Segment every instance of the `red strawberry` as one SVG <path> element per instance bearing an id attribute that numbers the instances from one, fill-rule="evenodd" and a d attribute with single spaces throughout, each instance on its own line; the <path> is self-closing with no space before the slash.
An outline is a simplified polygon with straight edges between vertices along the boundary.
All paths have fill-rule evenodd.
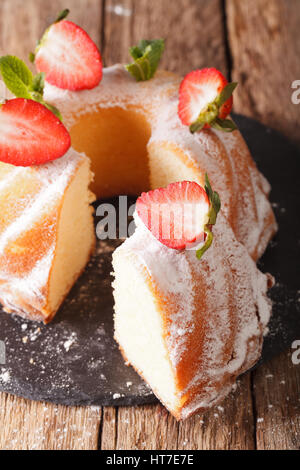
<path id="1" fill-rule="evenodd" d="M 97 86 L 100 82 L 102 78 L 102 62 L 100 52 L 95 44 L 84 30 L 72 22 L 63 20 L 53 24 L 49 27 L 37 48 L 35 59 L 35 63 L 38 71 L 45 73 L 47 82 L 60 88 L 76 91 L 76 90 L 91 89 Z"/>
<path id="2" fill-rule="evenodd" d="M 18 166 L 26 166 L 37 165 L 45 163 L 63 156 L 69 150 L 71 143 L 69 133 L 62 123 L 53 113 L 40 103 L 32 100 L 17 98 L 8 101 L 0 107 L 0 161 Z"/>
<path id="3" fill-rule="evenodd" d="M 200 185 L 195 182 L 183 181 L 184 182 L 173 183 L 164 188 L 154 190 L 147 193 L 143 193 L 137 200 L 136 208 L 138 215 L 146 226 L 159 241 L 170 248 L 181 250 L 194 243 L 199 243 L 205 239 L 205 229 L 206 225 L 209 221 L 210 201 L 206 192 Z"/>
<path id="4" fill-rule="evenodd" d="M 201 70 L 197 70 L 190 73 L 184 78 L 180 86 L 179 97 L 178 113 L 181 120 L 184 125 L 189 125 L 192 133 L 203 128 L 213 127 L 224 130 L 231 131 L 236 128 L 232 120 L 225 120 L 231 110 L 233 101 L 232 94 L 237 84 L 233 83 L 228 84 L 226 79 L 221 72 L 214 68 L 206 68 Z"/>

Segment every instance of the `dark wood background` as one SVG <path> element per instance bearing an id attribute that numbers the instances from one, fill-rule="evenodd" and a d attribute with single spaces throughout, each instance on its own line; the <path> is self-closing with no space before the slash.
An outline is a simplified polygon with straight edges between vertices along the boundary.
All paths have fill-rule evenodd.
<path id="1" fill-rule="evenodd" d="M 230 78 L 239 81 L 239 86 L 235 94 L 234 111 L 256 118 L 277 129 L 300 144 L 300 106 L 291 103 L 292 82 L 300 78 L 300 0 L 83 0 L 0 0 L 0 54 L 15 54 L 25 59 L 46 27 L 64 7 L 71 8 L 70 18 L 86 29 L 99 46 L 106 65 L 128 61 L 128 47 L 142 38 L 164 37 L 168 41 L 162 64 L 164 68 L 183 74 L 202 66 L 215 66 Z M 293 365 L 290 351 L 278 357 L 240 379 L 236 392 L 226 399 L 222 406 L 192 418 L 183 423 L 177 423 L 161 405 L 153 406 L 109 408 L 71 408 L 31 402 L 0 393 L 0 449 L 300 449 L 300 366 Z"/>

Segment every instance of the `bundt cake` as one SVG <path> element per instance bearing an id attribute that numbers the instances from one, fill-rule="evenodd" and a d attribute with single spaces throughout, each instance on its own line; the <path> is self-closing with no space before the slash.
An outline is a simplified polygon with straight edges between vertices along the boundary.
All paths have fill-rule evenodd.
<path id="1" fill-rule="evenodd" d="M 92 232 L 91 209 L 87 207 L 92 198 L 88 188 L 91 175 L 88 169 L 90 162 L 94 176 L 92 190 L 98 199 L 121 194 L 137 195 L 146 189 L 161 187 L 173 182 L 185 179 L 203 184 L 206 171 L 222 200 L 222 209 L 239 241 L 244 244 L 251 256 L 256 260 L 261 256 L 276 229 L 275 219 L 268 198 L 270 187 L 265 179 L 258 171 L 243 139 L 238 131 L 228 134 L 212 129 L 204 130 L 194 135 L 178 120 L 177 108 L 179 79 L 175 75 L 161 71 L 151 81 L 137 83 L 120 64 L 103 70 L 103 81 L 92 90 L 75 91 L 63 90 L 46 83 L 44 96 L 46 100 L 59 108 L 71 135 L 73 148 L 62 159 L 43 165 L 29 168 L 15 167 L 1 162 L 0 167 L 1 184 L 0 188 L 1 220 L 0 299 L 6 310 L 18 313 L 26 317 L 47 322 L 52 318 L 72 284 L 84 267 L 92 250 L 94 239 Z M 73 200 L 72 208 L 67 200 Z M 67 194 L 76 193 L 76 198 Z"/>
<path id="2" fill-rule="evenodd" d="M 193 72 L 181 83 L 176 75 L 166 72 L 155 73 L 163 48 L 163 41 L 142 41 L 130 50 L 135 62 L 126 67 L 118 65 L 102 70 L 101 54 L 85 32 L 75 24 L 66 20 L 67 9 L 46 32 L 31 57 L 40 72 L 34 77 L 17 58 L 9 56 L 0 59 L 0 70 L 6 85 L 20 98 L 6 102 L 0 109 L 0 299 L 5 309 L 34 320 L 49 322 L 87 263 L 95 243 L 91 203 L 96 198 L 101 199 L 121 194 L 134 195 L 156 188 L 196 185 L 205 199 L 202 206 L 210 209 L 203 216 L 203 242 L 208 251 L 173 245 L 166 246 L 157 234 L 153 234 L 138 210 L 135 216 L 138 230 L 113 254 L 115 310 L 115 335 L 125 358 L 149 383 L 156 394 L 177 419 L 183 419 L 200 409 L 212 406 L 227 394 L 238 375 L 253 365 L 260 355 L 264 332 L 270 316 L 271 306 L 265 294 L 272 278 L 257 271 L 255 262 L 262 254 L 276 229 L 276 223 L 268 198 L 270 186 L 257 169 L 246 145 L 238 130 L 230 133 L 236 127 L 231 119 L 226 119 L 232 107 L 232 92 L 236 84 L 229 84 L 216 68 Z M 62 140 L 56 133 L 59 128 L 66 139 L 65 154 Z M 60 121 L 61 116 L 71 136 L 71 149 L 68 132 Z M 201 242 L 196 236 L 188 241 Z M 56 139 L 50 139 L 53 130 Z"/>

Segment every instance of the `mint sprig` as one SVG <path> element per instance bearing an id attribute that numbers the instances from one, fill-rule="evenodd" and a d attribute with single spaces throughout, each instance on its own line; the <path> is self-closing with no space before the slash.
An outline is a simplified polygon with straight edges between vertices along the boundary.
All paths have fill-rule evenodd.
<path id="1" fill-rule="evenodd" d="M 232 82 L 227 84 L 221 92 L 213 102 L 209 103 L 205 110 L 201 111 L 201 112 L 195 122 L 190 125 L 190 132 L 194 133 L 200 130 L 207 124 L 216 129 L 227 132 L 231 132 L 237 129 L 237 127 L 233 120 L 229 119 L 222 119 L 218 117 L 220 109 L 226 101 L 230 98 L 238 84 L 236 82 Z"/>
<path id="2" fill-rule="evenodd" d="M 54 113 L 59 119 L 63 119 L 57 108 L 45 102 L 43 97 L 45 78 L 45 73 L 39 73 L 34 76 L 31 71 L 22 60 L 14 56 L 7 55 L 0 58 L 0 72 L 7 88 L 18 98 L 30 99 L 41 103 Z"/>
<path id="3" fill-rule="evenodd" d="M 145 81 L 150 79 L 154 76 L 159 64 L 162 55 L 165 47 L 165 41 L 162 39 L 158 39 L 154 40 L 141 40 L 138 45 L 130 48 L 130 54 L 134 60 L 134 62 L 125 66 L 129 73 L 138 81 Z"/>
<path id="4" fill-rule="evenodd" d="M 210 202 L 209 219 L 207 223 L 204 228 L 204 231 L 206 235 L 206 239 L 204 245 L 196 251 L 196 255 L 199 260 L 203 255 L 210 247 L 213 241 L 213 234 L 211 230 L 212 226 L 216 224 L 217 216 L 221 208 L 221 203 L 220 198 L 218 193 L 212 189 L 207 173 L 205 175 L 205 190 L 207 194 L 208 198 Z"/>
<path id="5" fill-rule="evenodd" d="M 31 98 L 30 91 L 32 87 L 33 83 L 33 74 L 25 65 L 20 59 L 14 56 L 4 56 L 0 58 L 0 70 L 3 80 L 8 88 L 14 95 L 18 97 L 30 99 Z"/>

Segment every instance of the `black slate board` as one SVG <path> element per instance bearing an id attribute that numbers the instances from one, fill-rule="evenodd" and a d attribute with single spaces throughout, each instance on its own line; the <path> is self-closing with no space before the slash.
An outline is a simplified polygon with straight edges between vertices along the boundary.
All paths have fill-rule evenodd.
<path id="1" fill-rule="evenodd" d="M 0 339 L 6 344 L 6 364 L 0 367 L 0 390 L 35 400 L 40 400 L 69 405 L 137 405 L 156 401 L 151 391 L 130 367 L 126 367 L 113 339 L 113 302 L 111 286 L 111 254 L 120 241 L 98 242 L 97 252 L 84 273 L 73 289 L 53 322 L 47 326 L 37 324 L 0 312 Z M 293 340 L 300 338 L 299 303 L 299 239 L 299 196 L 300 150 L 282 136 L 251 119 L 241 116 L 234 117 L 248 143 L 259 168 L 272 184 L 271 198 L 280 229 L 259 264 L 260 270 L 271 272 L 276 278 L 276 286 L 269 292 L 274 304 L 270 332 L 265 341 L 261 362 L 268 360 L 290 346 Z"/>

